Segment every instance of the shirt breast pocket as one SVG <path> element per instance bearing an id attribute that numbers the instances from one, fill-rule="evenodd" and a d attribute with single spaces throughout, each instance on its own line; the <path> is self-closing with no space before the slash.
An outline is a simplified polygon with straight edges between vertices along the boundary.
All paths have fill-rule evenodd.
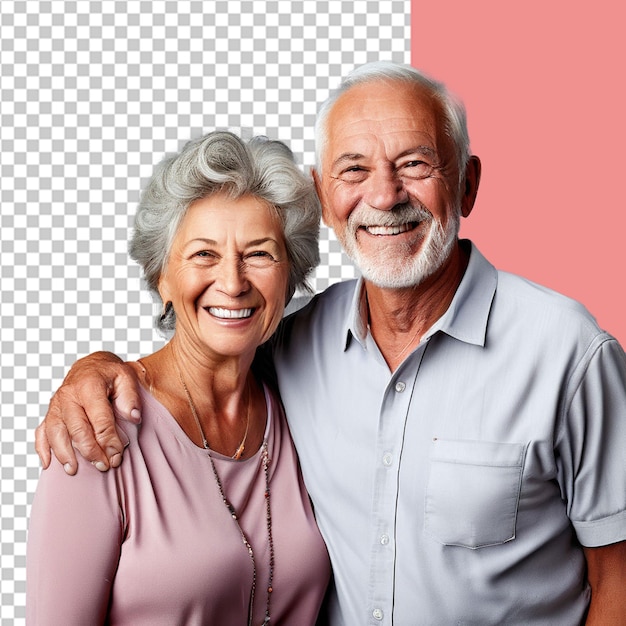
<path id="1" fill-rule="evenodd" d="M 458 546 L 474 549 L 501 544 L 514 539 L 525 455 L 528 444 L 504 443 L 436 439 L 433 443 L 425 505 L 425 532 L 443 545 Z"/>

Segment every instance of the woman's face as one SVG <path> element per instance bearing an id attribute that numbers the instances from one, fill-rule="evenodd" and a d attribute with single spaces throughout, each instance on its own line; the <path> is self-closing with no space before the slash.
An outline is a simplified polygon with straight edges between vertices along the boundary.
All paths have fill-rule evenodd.
<path id="1" fill-rule="evenodd" d="M 257 347 L 271 336 L 283 315 L 288 284 L 289 266 L 282 227 L 274 211 L 260 199 L 250 196 L 233 199 L 224 194 L 215 194 L 196 201 L 189 208 L 175 237 L 165 271 L 159 282 L 159 289 L 163 302 L 171 301 L 176 315 L 176 337 L 184 346 L 215 358 L 247 355 L 252 356 Z"/>

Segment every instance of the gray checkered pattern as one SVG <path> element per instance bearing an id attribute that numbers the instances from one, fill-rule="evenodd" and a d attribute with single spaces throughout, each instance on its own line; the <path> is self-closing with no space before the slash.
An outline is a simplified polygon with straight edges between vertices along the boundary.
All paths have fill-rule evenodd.
<path id="1" fill-rule="evenodd" d="M 23 624 L 25 597 L 25 554 L 28 511 L 40 469 L 33 447 L 33 432 L 69 365 L 82 355 L 103 348 L 132 359 L 155 350 L 163 343 L 152 329 L 153 303 L 140 287 L 139 269 L 127 259 L 126 248 L 129 228 L 142 184 L 165 153 L 178 150 L 184 141 L 213 128 L 227 128 L 248 134 L 263 134 L 288 141 L 303 166 L 313 164 L 313 125 L 317 102 L 323 100 L 340 77 L 356 65 L 378 58 L 409 62 L 409 0 L 359 0 L 87 1 L 0 1 L 0 138 L 1 278 L 0 339 L 2 419 L 1 432 L 1 557 L 0 623 Z M 321 242 L 322 264 L 313 281 L 318 290 L 355 273 L 334 238 L 324 229 Z"/>

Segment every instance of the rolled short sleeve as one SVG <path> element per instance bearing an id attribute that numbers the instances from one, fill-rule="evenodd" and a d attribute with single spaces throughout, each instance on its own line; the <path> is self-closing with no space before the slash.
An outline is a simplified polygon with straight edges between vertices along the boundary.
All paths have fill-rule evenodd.
<path id="1" fill-rule="evenodd" d="M 617 341 L 607 335 L 601 335 L 591 346 L 570 379 L 570 400 L 564 408 L 564 417 L 557 447 L 560 483 L 568 514 L 581 544 L 587 547 L 603 546 L 626 539 L 626 356 Z"/>

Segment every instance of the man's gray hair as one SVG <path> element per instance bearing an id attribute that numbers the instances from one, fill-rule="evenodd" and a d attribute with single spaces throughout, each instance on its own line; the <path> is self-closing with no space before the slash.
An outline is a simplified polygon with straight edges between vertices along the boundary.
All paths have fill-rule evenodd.
<path id="1" fill-rule="evenodd" d="M 319 263 L 319 246 L 318 242 L 321 212 L 318 198 L 311 180 L 300 171 L 289 148 L 281 142 L 257 136 L 246 142 L 228 131 L 214 131 L 187 143 L 180 153 L 165 158 L 156 168 L 142 195 L 135 217 L 133 234 L 129 246 L 129 254 L 142 268 L 147 285 L 159 302 L 158 283 L 167 263 L 175 235 L 190 205 L 195 201 L 217 193 L 225 193 L 234 198 L 251 195 L 263 201 L 274 208 L 282 224 L 290 268 L 286 301 L 290 299 L 297 287 L 311 292 L 305 278 Z M 164 334 L 175 328 L 175 314 L 170 305 L 157 320 L 157 326 Z"/>
<path id="2" fill-rule="evenodd" d="M 445 131 L 454 144 L 461 183 L 464 178 L 465 168 L 470 157 L 469 135 L 467 129 L 466 112 L 463 103 L 452 95 L 443 83 L 437 81 L 411 66 L 387 61 L 376 61 L 357 67 L 346 76 L 339 86 L 321 106 L 318 112 L 315 127 L 316 153 L 316 166 L 320 176 L 322 172 L 322 161 L 328 142 L 328 130 L 327 125 L 329 114 L 339 97 L 351 88 L 357 85 L 377 81 L 398 81 L 417 85 L 427 90 L 441 106 L 444 117 Z"/>

